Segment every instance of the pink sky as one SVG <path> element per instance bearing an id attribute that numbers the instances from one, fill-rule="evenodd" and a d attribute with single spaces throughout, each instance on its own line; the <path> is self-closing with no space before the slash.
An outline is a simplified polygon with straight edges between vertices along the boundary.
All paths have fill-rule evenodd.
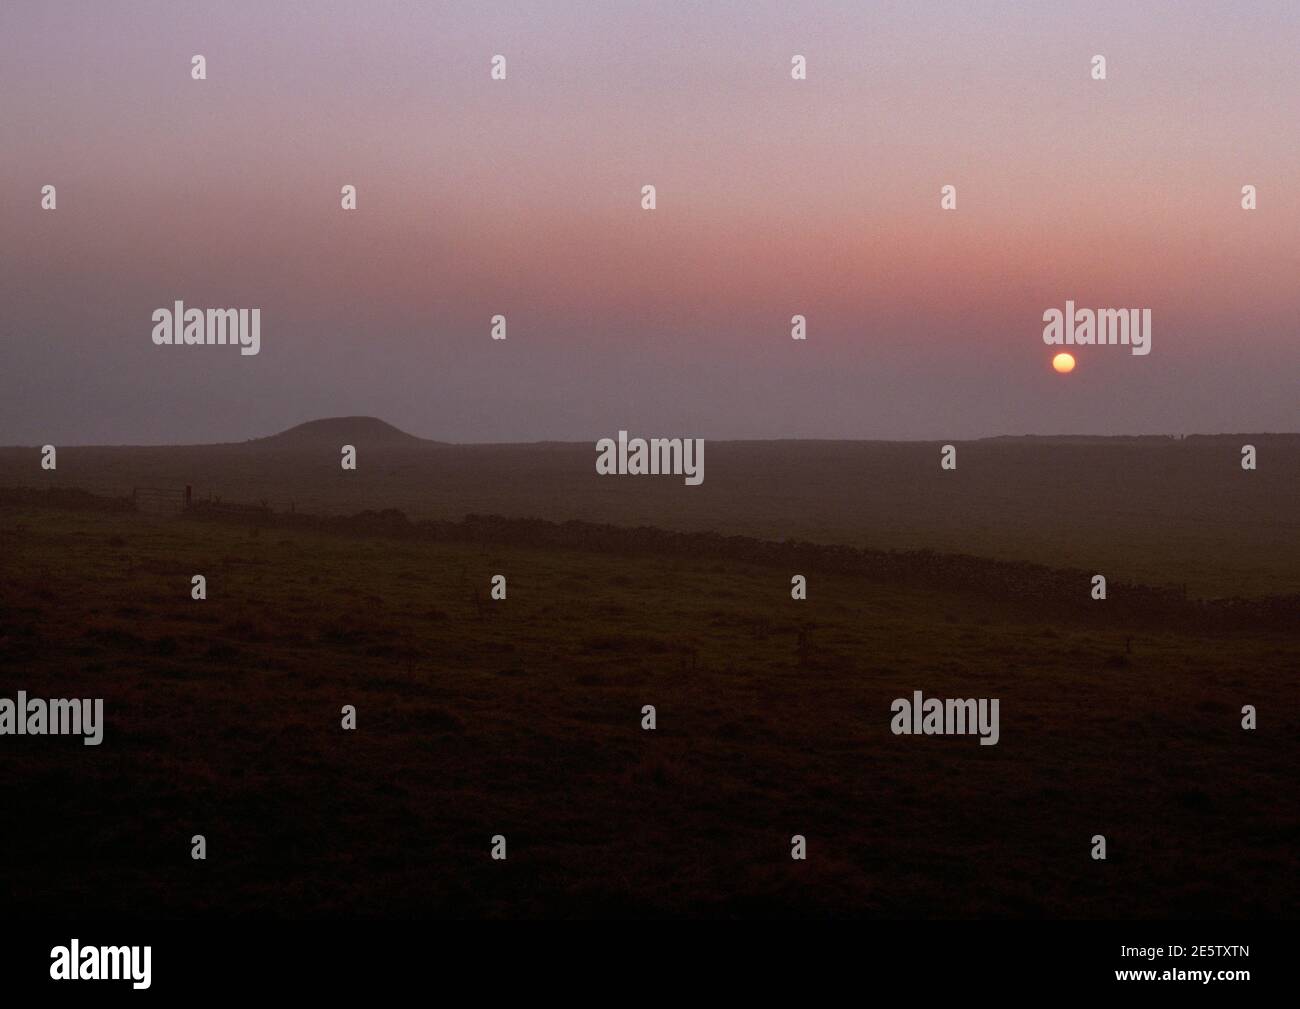
<path id="1" fill-rule="evenodd" d="M 1295 5 L 1163 4 L 634 4 L 223 4 L 8 4 L 0 13 L 0 298 L 0 443 L 239 440 L 323 415 L 374 413 L 422 436 L 471 441 L 598 438 L 621 429 L 710 437 L 963 438 L 999 434 L 1296 430 L 1300 343 L 1300 14 Z M 1085 349 L 1068 379 L 1052 374 L 1040 315 L 1069 298 L 1086 307 L 1151 307 L 1154 351 L 1141 359 L 1118 347 Z M 218 348 L 153 347 L 150 312 L 179 298 L 194 306 L 262 308 L 262 354 L 246 359 Z M 489 59 L 499 51 L 510 61 L 507 81 L 489 80 Z M 507 315 L 510 339 L 492 344 L 487 320 Z M 789 317 L 808 316 L 809 341 L 790 341 Z M 939 211 L 939 186 L 957 186 L 958 211 Z M 342 184 L 358 186 L 359 210 L 338 209 Z M 208 57 L 208 81 L 189 79 L 191 54 Z M 1259 210 L 1240 210 L 1240 187 L 1258 186 Z M 792 54 L 808 57 L 809 80 L 789 79 Z M 58 186 L 58 211 L 39 209 L 43 184 Z M 639 188 L 655 184 L 660 208 L 641 211 Z M 1089 79 L 1092 54 L 1108 57 L 1108 80 Z"/>

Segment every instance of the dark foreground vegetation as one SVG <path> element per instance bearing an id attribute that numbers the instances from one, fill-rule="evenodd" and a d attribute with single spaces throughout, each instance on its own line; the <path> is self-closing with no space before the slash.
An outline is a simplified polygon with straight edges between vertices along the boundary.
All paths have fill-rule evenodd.
<path id="1" fill-rule="evenodd" d="M 1112 582 L 1105 603 L 1088 598 L 1088 572 L 919 551 L 888 552 L 695 533 L 493 518 L 415 522 L 392 510 L 341 518 L 202 503 L 178 518 L 137 513 L 129 501 L 44 489 L 0 493 L 0 696 L 104 697 L 107 727 L 100 747 L 61 737 L 0 737 L 0 902 L 15 914 L 402 915 L 1291 916 L 1297 896 L 1300 639 L 1294 598 L 1201 601 L 1170 588 Z M 889 703 L 916 690 L 935 697 L 1000 697 L 1002 741 L 892 735 Z M 808 861 L 789 859 L 791 834 L 807 836 Z M 489 859 L 491 835 L 507 835 L 508 860 Z M 1093 834 L 1107 836 L 1108 861 L 1088 857 Z M 207 836 L 208 860 L 190 860 L 190 837 Z M 794 573 L 808 576 L 808 600 L 789 598 Z M 358 730 L 340 729 L 342 705 L 356 705 Z M 1242 731 L 1242 705 L 1258 708 L 1259 729 Z M 507 576 L 507 600 L 490 599 L 489 579 Z M 208 599 L 191 600 L 192 575 L 207 577 Z M 640 728 L 645 704 L 657 706 L 658 730 Z"/>

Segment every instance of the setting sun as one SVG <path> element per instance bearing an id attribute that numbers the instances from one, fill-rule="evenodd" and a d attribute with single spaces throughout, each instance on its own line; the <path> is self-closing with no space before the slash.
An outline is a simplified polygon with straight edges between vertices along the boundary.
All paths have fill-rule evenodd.
<path id="1" fill-rule="evenodd" d="M 1052 363 L 1053 368 L 1059 373 L 1065 374 L 1071 372 L 1075 366 L 1075 359 L 1070 353 L 1059 353 L 1053 358 Z"/>

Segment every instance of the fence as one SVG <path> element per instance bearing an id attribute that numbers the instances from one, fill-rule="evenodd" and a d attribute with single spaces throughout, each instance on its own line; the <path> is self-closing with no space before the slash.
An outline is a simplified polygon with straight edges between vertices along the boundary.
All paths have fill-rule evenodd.
<path id="1" fill-rule="evenodd" d="M 192 502 L 192 488 L 188 485 L 182 489 L 167 488 L 135 487 L 132 492 L 132 499 L 138 511 L 159 514 L 180 514 L 190 507 Z"/>

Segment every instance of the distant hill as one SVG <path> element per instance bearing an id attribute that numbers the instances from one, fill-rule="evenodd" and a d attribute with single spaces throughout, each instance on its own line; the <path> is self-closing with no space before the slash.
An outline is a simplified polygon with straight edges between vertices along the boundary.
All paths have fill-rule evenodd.
<path id="1" fill-rule="evenodd" d="M 442 444 L 409 434 L 378 418 L 362 416 L 319 419 L 303 423 L 272 436 L 249 440 L 248 445 L 269 448 L 309 448 L 317 446 L 330 446 L 336 449 L 345 443 L 368 448 L 404 448 Z"/>

